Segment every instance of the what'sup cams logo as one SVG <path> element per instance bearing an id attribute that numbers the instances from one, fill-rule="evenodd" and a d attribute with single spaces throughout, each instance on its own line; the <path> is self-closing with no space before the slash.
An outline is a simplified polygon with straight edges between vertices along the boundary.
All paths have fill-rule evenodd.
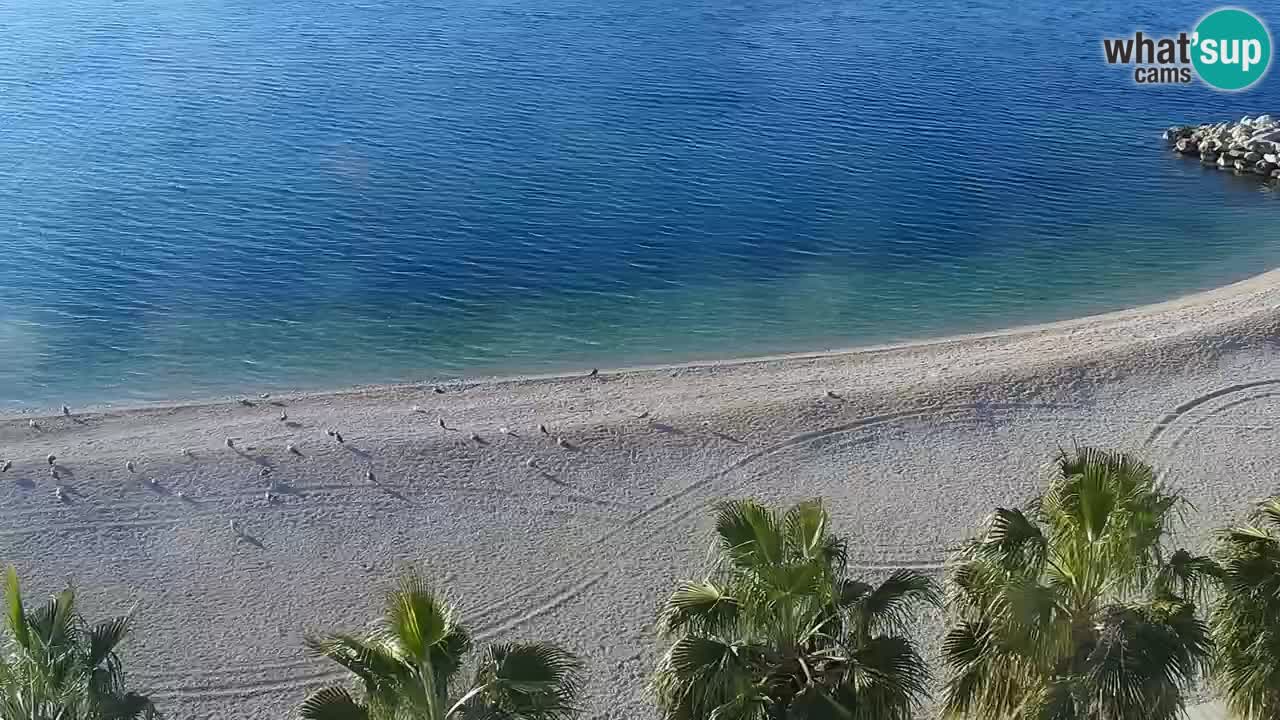
<path id="1" fill-rule="evenodd" d="M 1133 80 L 1140 84 L 1190 84 L 1195 76 L 1213 88 L 1224 91 L 1244 90 L 1259 82 L 1268 70 L 1272 55 L 1271 35 L 1260 18 L 1245 10 L 1236 8 L 1220 8 L 1203 17 L 1191 32 L 1183 32 L 1171 37 L 1152 38 L 1139 31 L 1130 37 L 1107 38 L 1102 41 L 1105 59 L 1109 65 L 1133 65 Z"/>

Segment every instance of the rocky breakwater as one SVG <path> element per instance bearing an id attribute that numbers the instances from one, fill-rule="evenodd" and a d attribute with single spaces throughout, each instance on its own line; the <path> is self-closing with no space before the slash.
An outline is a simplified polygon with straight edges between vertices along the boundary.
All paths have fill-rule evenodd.
<path id="1" fill-rule="evenodd" d="M 1245 117 L 1239 121 L 1193 126 L 1174 126 L 1165 131 L 1164 137 L 1175 151 L 1185 156 L 1198 157 L 1202 164 L 1241 174 L 1254 174 L 1280 183 L 1280 121 L 1269 115 L 1261 115 L 1255 118 Z"/>

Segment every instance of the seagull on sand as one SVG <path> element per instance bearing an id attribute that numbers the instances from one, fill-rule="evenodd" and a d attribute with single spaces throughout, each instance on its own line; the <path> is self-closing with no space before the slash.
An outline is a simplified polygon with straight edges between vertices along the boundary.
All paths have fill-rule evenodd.
<path id="1" fill-rule="evenodd" d="M 330 428 L 326 428 L 325 433 L 330 437 L 334 437 L 336 433 L 335 429 Z"/>
<path id="2" fill-rule="evenodd" d="M 49 468 L 49 472 L 50 476 L 54 478 L 58 478 L 58 469 L 56 465 L 51 465 Z"/>
<path id="3" fill-rule="evenodd" d="M 840 395 L 834 391 L 828 389 L 825 394 L 828 398 L 835 399 L 841 399 Z"/>
<path id="4" fill-rule="evenodd" d="M 230 448 L 234 448 L 234 439 L 229 437 L 225 439 L 225 443 L 226 447 Z"/>
<path id="5" fill-rule="evenodd" d="M 279 419 L 282 423 L 288 420 L 288 418 L 287 411 L 282 410 L 280 414 Z"/>
<path id="6" fill-rule="evenodd" d="M 65 502 L 65 494 L 64 490 L 62 486 L 57 486 L 54 492 L 55 498 L 59 501 Z"/>
<path id="7" fill-rule="evenodd" d="M 182 455 L 189 458 L 193 458 L 194 456 L 192 451 L 188 448 L 184 448 L 180 451 Z"/>
<path id="8" fill-rule="evenodd" d="M 54 465 L 56 461 L 56 457 L 53 453 L 49 453 L 46 458 L 49 465 Z"/>
<path id="9" fill-rule="evenodd" d="M 0 466 L 0 472 L 7 472 L 12 465 L 12 461 L 6 459 Z"/>
<path id="10" fill-rule="evenodd" d="M 594 378 L 595 378 L 599 376 L 599 372 L 598 368 L 593 368 L 589 374 L 589 377 Z"/>
<path id="11" fill-rule="evenodd" d="M 531 468 L 535 468 L 537 464 L 536 458 L 532 457 L 528 457 L 525 462 L 526 467 Z"/>
<path id="12" fill-rule="evenodd" d="M 125 465 L 127 470 L 131 473 L 135 472 L 135 464 L 133 460 L 128 460 Z"/>
<path id="13" fill-rule="evenodd" d="M 302 454 L 298 448 L 293 444 L 289 444 L 285 447 L 289 453 L 297 455 L 301 455 Z"/>
<path id="14" fill-rule="evenodd" d="M 556 440 L 557 445 L 562 448 L 569 448 L 570 446 L 569 442 L 562 436 L 558 436 Z"/>
<path id="15" fill-rule="evenodd" d="M 437 386 L 439 385 L 433 386 L 433 393 L 438 394 L 444 394 L 445 390 L 439 386 Z"/>
<path id="16" fill-rule="evenodd" d="M 333 437 L 339 444 L 343 444 L 346 442 L 340 432 L 334 431 Z"/>
<path id="17" fill-rule="evenodd" d="M 471 440 L 478 443 L 483 442 L 481 437 L 477 432 L 473 432 L 469 435 Z"/>
<path id="18" fill-rule="evenodd" d="M 539 428 L 540 432 L 545 435 L 549 435 L 549 432 L 545 424 L 539 424 L 538 428 Z"/>
<path id="19" fill-rule="evenodd" d="M 34 419 L 29 419 L 28 423 L 30 428 L 35 429 L 39 427 L 37 421 Z"/>
<path id="20" fill-rule="evenodd" d="M 241 398 L 238 402 L 244 406 L 251 407 L 254 405 L 251 401 L 246 398 Z"/>
<path id="21" fill-rule="evenodd" d="M 366 478 L 368 482 L 376 484 L 377 480 L 374 472 L 371 468 L 366 471 Z"/>
<path id="22" fill-rule="evenodd" d="M 63 415 L 68 417 L 72 414 L 71 413 L 69 406 L 65 405 L 62 405 L 62 409 Z"/>
<path id="23" fill-rule="evenodd" d="M 229 527 L 231 531 L 237 534 L 241 534 L 241 527 L 237 521 L 233 519 L 229 521 Z"/>
<path id="24" fill-rule="evenodd" d="M 448 426 L 442 416 L 438 421 L 439 426 L 443 429 L 448 429 Z"/>

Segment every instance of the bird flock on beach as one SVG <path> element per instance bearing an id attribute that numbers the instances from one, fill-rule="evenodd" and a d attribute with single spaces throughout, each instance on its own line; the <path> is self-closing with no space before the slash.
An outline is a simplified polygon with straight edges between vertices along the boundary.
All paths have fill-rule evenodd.
<path id="1" fill-rule="evenodd" d="M 55 486 L 53 493 L 56 500 L 63 503 L 70 502 L 71 490 L 62 481 L 58 456 L 51 452 L 45 458 Z M 263 497 L 267 504 L 275 504 L 281 500 L 279 494 L 284 487 L 272 475 L 272 468 L 265 464 L 260 470 L 260 476 L 267 481 Z M 577 450 L 576 446 L 562 434 L 555 433 L 544 423 L 537 423 L 537 432 L 562 450 Z M 327 427 L 322 430 L 336 445 L 346 445 L 346 440 L 339 428 Z M 364 470 L 364 480 L 371 485 L 380 485 L 379 479 L 371 462 Z M 225 448 L 244 455 L 239 444 L 241 437 L 229 436 L 224 439 Z M 234 534 L 243 539 L 249 538 L 240 522 L 232 518 L 228 524 Z M 289 442 L 285 446 L 286 453 L 299 458 L 306 457 L 297 442 Z M 478 431 L 470 431 L 466 437 L 477 447 L 489 444 Z M 450 425 L 443 415 L 438 415 L 437 424 L 442 431 L 455 432 L 460 430 Z M 125 470 L 132 476 L 139 474 L 138 463 L 131 458 L 124 463 Z M 279 421 L 300 428 L 298 423 L 289 423 L 290 417 L 282 402 L 276 401 L 281 407 Z M 0 473 L 7 473 L 15 466 L 12 459 L 0 458 Z M 497 428 L 499 436 L 521 437 L 516 431 L 507 426 Z M 190 448 L 182 447 L 178 453 L 187 460 L 196 460 L 196 455 Z M 161 488 L 159 478 L 148 477 L 142 481 L 156 491 Z M 539 469 L 539 460 L 531 455 L 523 462 L 528 469 Z M 843 396 L 831 389 L 824 392 L 826 399 L 844 401 Z M 44 429 L 36 418 L 28 419 L 28 427 L 39 432 Z M 69 405 L 65 404 L 60 407 L 64 417 L 73 419 L 74 415 Z M 632 416 L 640 420 L 651 419 L 651 411 L 645 410 Z M 240 406 L 257 407 L 256 403 L 244 397 L 237 401 Z M 600 370 L 593 368 L 586 377 L 594 380 L 601 378 Z M 415 404 L 410 411 L 415 414 L 430 414 L 427 410 Z M 443 386 L 433 385 L 431 393 L 441 395 L 447 392 Z M 186 499 L 186 493 L 180 490 L 174 494 L 180 499 Z M 270 398 L 270 393 L 263 393 L 259 396 L 263 401 Z M 245 449 L 252 450 L 260 449 L 252 445 L 245 445 Z M 357 450 L 358 455 L 368 456 Z"/>

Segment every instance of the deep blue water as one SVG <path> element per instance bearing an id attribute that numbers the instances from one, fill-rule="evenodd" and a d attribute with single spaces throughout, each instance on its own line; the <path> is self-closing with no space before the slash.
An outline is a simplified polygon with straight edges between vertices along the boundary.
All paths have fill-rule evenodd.
<path id="1" fill-rule="evenodd" d="M 1280 197 L 1254 180 L 1210 172 L 1167 154 L 1157 135 L 1166 124 L 1280 111 L 1280 70 L 1246 93 L 1221 95 L 1202 86 L 1141 87 L 1102 61 L 1101 36 L 1188 29 L 1214 3 L 901 0 L 365 0 L 6 0 L 0 17 L 0 408 L 189 397 L 492 373 L 529 372 L 855 345 L 1063 318 L 1149 302 L 1216 285 L 1280 264 Z"/>

